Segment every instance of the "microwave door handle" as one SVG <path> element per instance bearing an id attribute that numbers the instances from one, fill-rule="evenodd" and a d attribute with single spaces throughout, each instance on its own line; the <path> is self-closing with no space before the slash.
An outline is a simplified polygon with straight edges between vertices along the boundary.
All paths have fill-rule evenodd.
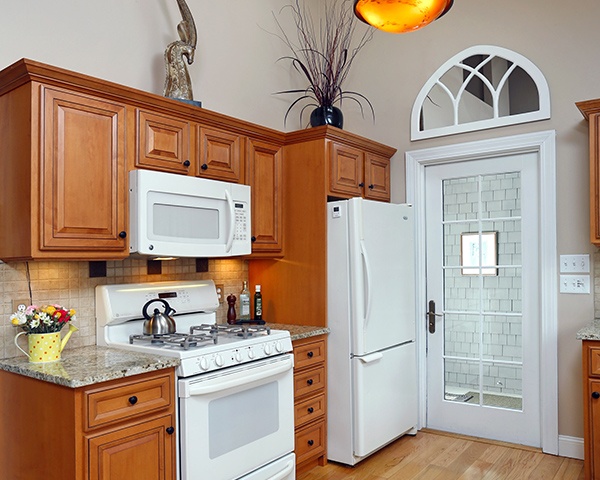
<path id="1" fill-rule="evenodd" d="M 226 247 L 226 251 L 228 254 L 231 250 L 234 237 L 235 227 L 235 214 L 233 201 L 230 194 L 228 190 L 225 190 L 225 195 L 226 199 L 229 209 L 230 220 L 229 225 L 229 229 Z"/>

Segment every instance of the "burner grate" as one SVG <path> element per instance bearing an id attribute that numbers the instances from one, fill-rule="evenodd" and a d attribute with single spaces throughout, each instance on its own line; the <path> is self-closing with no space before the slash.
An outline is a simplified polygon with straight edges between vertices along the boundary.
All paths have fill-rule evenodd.
<path id="1" fill-rule="evenodd" d="M 210 331 L 205 333 L 193 334 L 185 334 L 179 333 L 154 335 L 144 334 L 135 334 L 129 336 L 129 344 L 139 343 L 174 346 L 183 348 L 185 350 L 195 347 L 200 346 L 200 344 L 212 342 L 213 344 L 217 344 L 217 336 L 216 332 Z"/>
<path id="2" fill-rule="evenodd" d="M 203 324 L 201 325 L 190 327 L 190 333 L 193 335 L 195 331 L 199 331 L 203 332 L 207 331 L 214 332 L 218 335 L 239 336 L 245 339 L 251 336 L 260 335 L 270 335 L 270 327 L 263 325 L 254 325 L 244 324 L 240 325 L 218 324 Z"/>

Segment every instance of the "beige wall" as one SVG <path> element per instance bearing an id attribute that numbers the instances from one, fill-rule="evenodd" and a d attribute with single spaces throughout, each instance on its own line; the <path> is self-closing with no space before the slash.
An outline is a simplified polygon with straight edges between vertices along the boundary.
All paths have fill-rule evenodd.
<path id="1" fill-rule="evenodd" d="M 376 32 L 374 39 L 361 53 L 348 80 L 347 88 L 364 93 L 376 107 L 376 124 L 362 118 L 353 104 L 344 103 L 345 129 L 399 148 L 393 164 L 393 196 L 396 201 L 404 200 L 404 151 L 553 128 L 557 131 L 558 254 L 594 252 L 588 241 L 587 125 L 574 105 L 576 101 L 600 97 L 600 63 L 596 52 L 600 39 L 597 23 L 600 13 L 598 0 L 563 2 L 552 0 L 459 0 L 448 15 L 421 31 L 398 36 Z M 160 94 L 164 82 L 162 54 L 166 45 L 176 38 L 175 24 L 180 20 L 175 0 L 106 0 L 88 3 L 79 0 L 3 0 L 0 21 L 0 66 L 7 65 L 24 56 Z M 196 61 L 191 67 L 195 96 L 206 108 L 283 130 L 283 116 L 290 100 L 272 93 L 283 89 L 303 87 L 296 74 L 276 59 L 286 53 L 279 41 L 265 31 L 274 29 L 271 13 L 288 3 L 284 0 L 188 0 L 197 24 L 199 37 Z M 491 44 L 511 49 L 529 58 L 546 75 L 552 98 L 552 119 L 543 122 L 410 143 L 409 120 L 412 103 L 422 85 L 443 62 L 463 49 L 478 44 Z M 582 437 L 580 346 L 574 333 L 593 318 L 593 296 L 559 295 L 559 434 Z M 291 115 L 287 131 L 302 127 L 296 115 Z M 4 306 L 9 300 L 5 289 L 1 289 Z"/>

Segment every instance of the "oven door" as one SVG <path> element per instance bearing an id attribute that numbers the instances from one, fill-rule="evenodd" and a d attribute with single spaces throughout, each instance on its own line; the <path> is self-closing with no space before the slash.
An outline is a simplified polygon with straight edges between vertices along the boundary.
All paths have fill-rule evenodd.
<path id="1" fill-rule="evenodd" d="M 294 478 L 293 471 L 291 476 L 282 476 L 276 471 L 263 476 L 260 469 L 293 452 L 294 440 L 293 355 L 286 354 L 280 356 L 185 379 L 180 379 L 178 384 L 179 400 L 180 470 L 182 480 L 196 480 L 200 478 L 210 478 L 214 480 L 233 480 L 255 472 L 249 478 L 260 480 L 271 478 Z M 288 469 L 288 462 L 283 462 L 282 473 Z"/>

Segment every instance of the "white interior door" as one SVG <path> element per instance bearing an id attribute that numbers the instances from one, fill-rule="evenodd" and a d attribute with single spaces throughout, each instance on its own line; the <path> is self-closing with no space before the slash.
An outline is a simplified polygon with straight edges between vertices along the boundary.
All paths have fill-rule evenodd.
<path id="1" fill-rule="evenodd" d="M 429 166 L 425 168 L 425 186 L 427 299 L 436 303 L 435 329 L 431 327 L 427 336 L 427 427 L 534 446 L 541 446 L 540 373 L 540 312 L 539 217 L 538 152 L 508 154 L 501 157 Z"/>

